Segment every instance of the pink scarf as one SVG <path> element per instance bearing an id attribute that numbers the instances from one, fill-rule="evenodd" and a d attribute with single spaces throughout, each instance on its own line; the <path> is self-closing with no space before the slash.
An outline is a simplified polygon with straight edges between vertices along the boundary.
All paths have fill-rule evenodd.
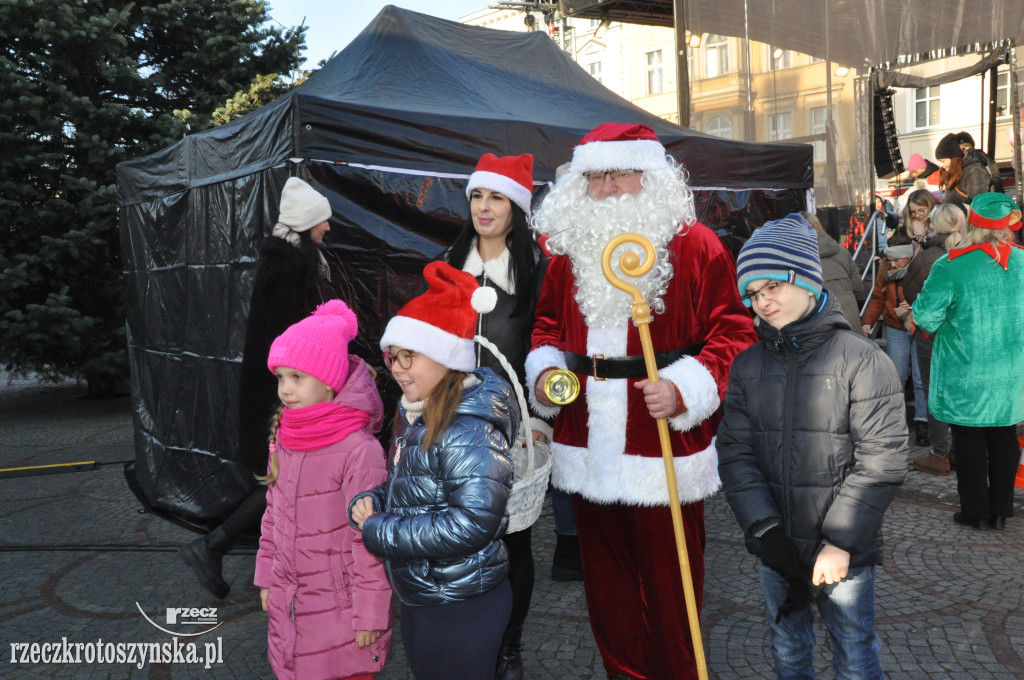
<path id="1" fill-rule="evenodd" d="M 368 425 L 371 416 L 366 412 L 352 407 L 330 402 L 324 402 L 297 409 L 285 409 L 282 414 L 277 438 L 281 445 L 292 450 L 308 452 L 317 450 L 342 440 L 355 431 Z"/>

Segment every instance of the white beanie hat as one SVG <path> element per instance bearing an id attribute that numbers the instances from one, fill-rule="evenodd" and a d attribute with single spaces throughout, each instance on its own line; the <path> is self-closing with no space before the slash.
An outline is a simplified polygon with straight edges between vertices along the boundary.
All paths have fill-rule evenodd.
<path id="1" fill-rule="evenodd" d="M 332 214 L 332 210 L 327 198 L 318 192 L 306 182 L 296 177 L 292 177 L 287 180 L 282 192 L 280 204 L 280 214 L 277 222 L 295 232 L 301 232 L 306 231 L 330 218 Z"/>

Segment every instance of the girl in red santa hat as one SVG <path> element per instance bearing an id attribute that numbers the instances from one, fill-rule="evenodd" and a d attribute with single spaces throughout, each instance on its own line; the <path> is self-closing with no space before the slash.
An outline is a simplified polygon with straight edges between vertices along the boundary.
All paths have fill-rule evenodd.
<path id="1" fill-rule="evenodd" d="M 507 548 L 501 539 L 508 525 L 506 506 L 512 483 L 511 445 L 515 441 L 521 419 L 509 384 L 489 368 L 475 368 L 474 336 L 479 314 L 494 309 L 494 289 L 479 286 L 473 275 L 435 261 L 423 270 L 429 289 L 406 304 L 388 324 L 381 340 L 385 363 L 402 390 L 392 448 L 393 466 L 388 482 L 356 497 L 350 508 L 352 524 L 361 529 L 366 549 L 384 559 L 389 579 L 402 604 L 401 622 L 402 642 L 415 680 L 493 680 L 498 651 L 512 608 Z"/>
<path id="2" fill-rule="evenodd" d="M 521 381 L 525 375 L 524 366 L 529 347 L 536 302 L 548 262 L 529 227 L 533 186 L 533 157 L 529 154 L 500 157 L 488 152 L 481 157 L 467 184 L 466 194 L 469 201 L 470 217 L 453 244 L 441 257 L 444 261 L 473 275 L 481 286 L 493 286 L 497 297 L 494 311 L 479 316 L 476 333 L 496 345 Z M 518 680 L 523 677 L 522 635 L 533 592 L 535 577 L 532 547 L 532 527 L 516 523 L 504 537 L 509 553 L 513 605 L 511 618 L 503 639 L 495 680 Z M 508 381 L 513 380 L 492 354 L 478 346 L 476 353 L 476 365 L 489 367 Z M 529 425 L 534 441 L 548 442 L 551 432 L 550 424 L 531 413 Z M 514 447 L 515 471 L 526 470 L 525 448 Z"/>

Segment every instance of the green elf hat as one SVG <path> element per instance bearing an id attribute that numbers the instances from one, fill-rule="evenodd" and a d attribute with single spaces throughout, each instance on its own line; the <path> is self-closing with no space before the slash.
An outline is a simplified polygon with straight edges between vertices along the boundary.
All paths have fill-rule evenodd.
<path id="1" fill-rule="evenodd" d="M 1015 231 L 1021 228 L 1022 213 L 1020 209 L 1012 199 L 1004 194 L 989 192 L 975 197 L 970 206 L 969 223 L 976 227 L 997 230 L 1007 228 Z"/>

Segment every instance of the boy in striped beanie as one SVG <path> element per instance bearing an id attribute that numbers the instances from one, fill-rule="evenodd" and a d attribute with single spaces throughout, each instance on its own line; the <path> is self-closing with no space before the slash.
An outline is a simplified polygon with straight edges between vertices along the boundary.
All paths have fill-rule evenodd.
<path id="1" fill-rule="evenodd" d="M 752 307 L 760 319 L 780 329 L 786 324 L 803 317 L 822 296 L 823 280 L 815 232 L 809 223 L 796 212 L 781 219 L 768 222 L 756 230 L 741 249 L 737 261 L 738 286 L 743 303 L 748 307 Z"/>
<path id="2" fill-rule="evenodd" d="M 843 677 L 883 678 L 874 626 L 875 568 L 882 562 L 882 518 L 907 473 L 907 433 L 902 385 L 893 362 L 873 342 L 851 331 L 836 301 L 824 290 L 814 231 L 800 215 L 792 214 L 758 228 L 739 253 L 737 264 L 739 289 L 744 301 L 757 314 L 759 342 L 738 355 L 732 365 L 716 442 L 724 493 L 744 534 L 746 548 L 759 558 L 758 571 L 777 677 L 813 677 L 815 607 L 832 639 L 836 674 Z"/>

